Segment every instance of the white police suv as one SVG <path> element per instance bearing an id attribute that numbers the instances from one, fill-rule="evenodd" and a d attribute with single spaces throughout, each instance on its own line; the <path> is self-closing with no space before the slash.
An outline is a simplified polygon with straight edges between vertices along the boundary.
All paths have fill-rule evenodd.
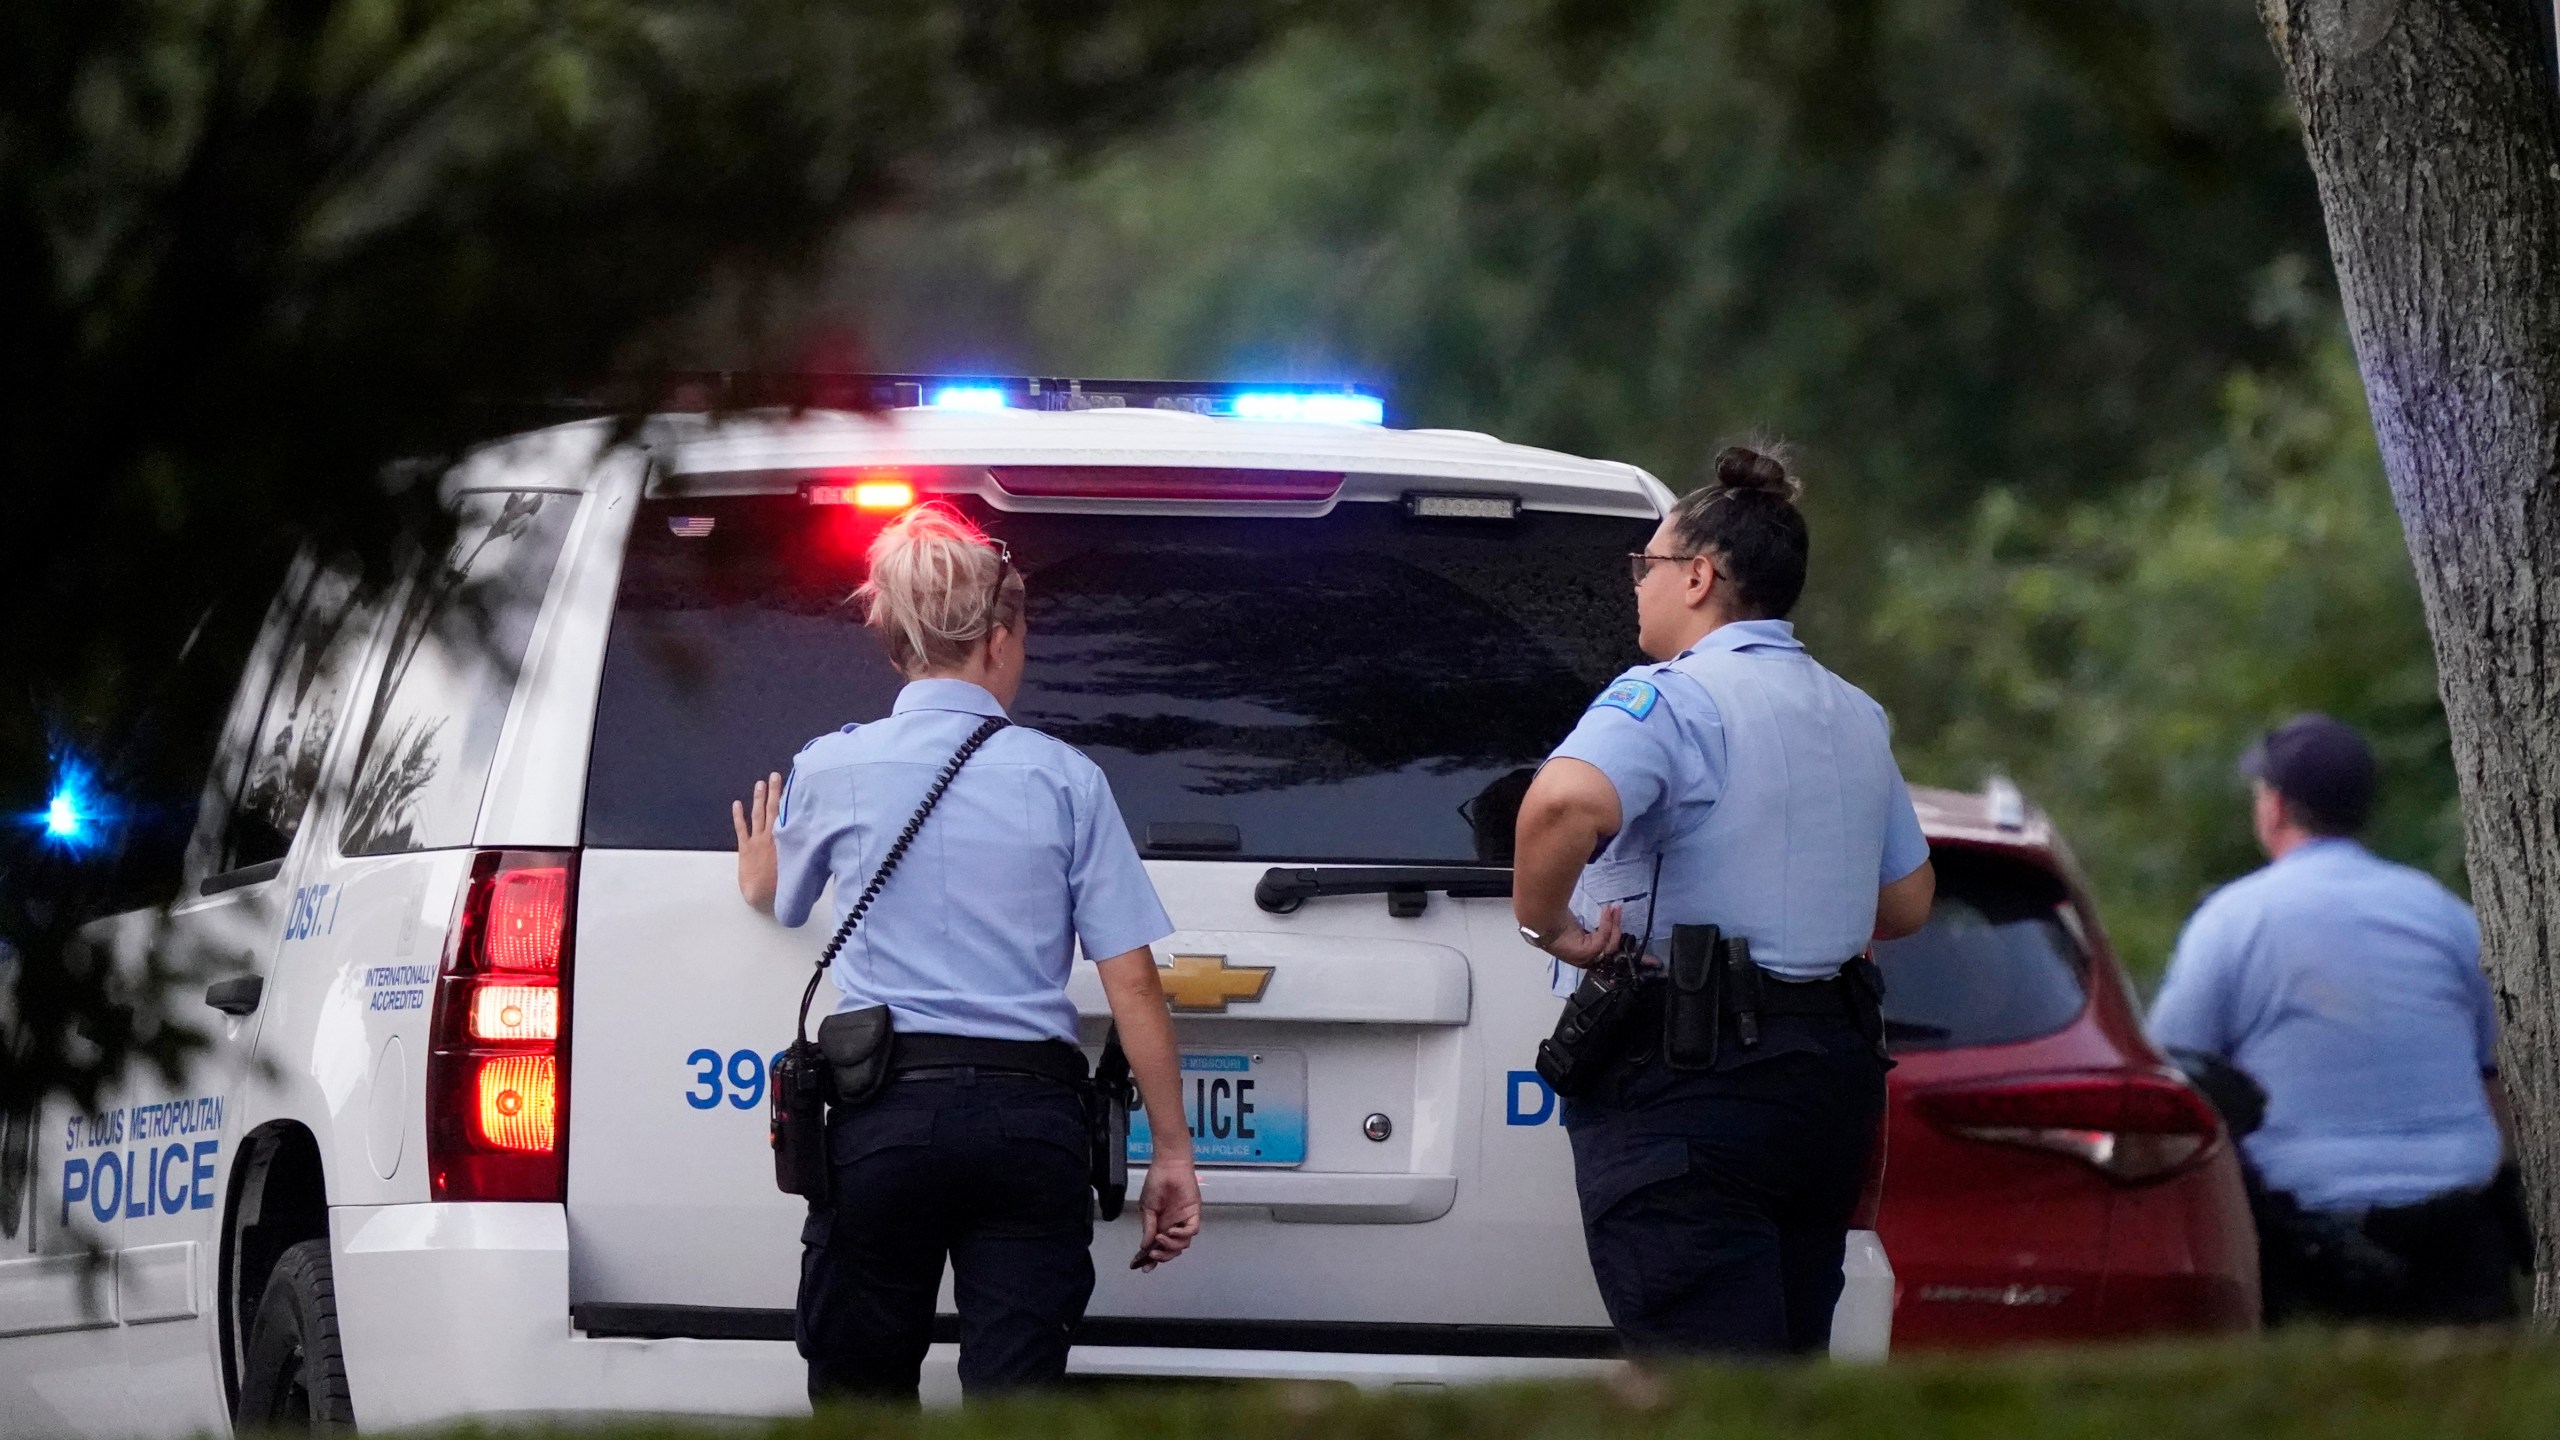
<path id="1" fill-rule="evenodd" d="M 172 1434 L 312 1419 L 387 1428 L 454 1417 L 612 1411 L 772 1414 L 805 1409 L 803 1367 L 789 1340 L 802 1203 L 775 1191 L 765 1136 L 766 1081 L 821 933 L 786 931 L 737 900 L 727 805 L 816 733 L 886 713 L 899 682 L 849 605 L 868 538 L 891 512 L 935 498 L 1004 538 L 1029 581 L 1031 666 L 1015 713 L 1103 766 L 1179 932 L 1157 948 L 1178 1025 L 1209 1224 L 1190 1255 L 1149 1275 L 1127 1271 L 1131 1219 L 1098 1230 L 1099 1286 L 1070 1364 L 1076 1375 L 1285 1377 L 1425 1383 L 1600 1368 L 1614 1351 L 1579 1232 L 1567 1142 L 1529 1061 L 1559 1009 L 1505 899 L 1514 808 L 1533 767 L 1635 651 L 1625 566 L 1672 498 L 1644 472 L 1451 431 L 1385 429 L 1377 397 L 1357 390 L 885 378 L 878 411 L 656 421 L 624 446 L 602 422 L 562 426 L 489 447 L 446 481 L 461 527 L 452 551 L 373 604 L 328 568 L 304 567 L 276 602 L 232 710 L 174 911 L 102 921 L 98 944 L 136 967 L 148 945 L 208 968 L 213 1046 L 180 1084 L 137 1074 L 95 1114 L 44 1112 L 0 1131 L 25 1182 L 0 1194 L 0 1433 Z M 1834 1351 L 1882 1353 L 1893 1285 L 1879 1245 L 1856 1234 Z M 1104 999 L 1086 970 L 1075 993 L 1098 1045 Z M 955 1392 L 946 1343 L 927 1382 Z M 969 906 L 962 889 L 895 902 Z"/>

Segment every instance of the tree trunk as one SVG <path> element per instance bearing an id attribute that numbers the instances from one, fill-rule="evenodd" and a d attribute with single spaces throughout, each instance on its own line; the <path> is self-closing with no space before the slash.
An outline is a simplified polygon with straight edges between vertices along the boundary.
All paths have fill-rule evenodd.
<path id="1" fill-rule="evenodd" d="M 2425 600 L 2464 807 L 2470 877 L 2503 1024 L 2501 1066 L 2518 1111 L 2519 1141 L 2543 1249 L 2535 1310 L 2560 1315 L 2552 1252 L 2560 1246 L 2560 811 L 2560 122 L 2548 0 L 2259 0 L 2298 109 L 2382 456 Z"/>

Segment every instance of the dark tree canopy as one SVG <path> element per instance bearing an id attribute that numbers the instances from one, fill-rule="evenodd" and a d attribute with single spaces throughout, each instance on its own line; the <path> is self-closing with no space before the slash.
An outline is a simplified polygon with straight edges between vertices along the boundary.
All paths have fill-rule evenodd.
<path id="1" fill-rule="evenodd" d="M 2114 933 L 2139 975 L 2154 972 L 2203 891 L 2257 864 L 2232 761 L 2253 730 L 2315 705 L 2363 724 L 2392 759 L 2381 850 L 2461 881 L 2450 766 L 2423 629 L 2330 288 L 2318 204 L 2277 63 L 2254 14 L 2219 0 L 1635 0 L 1507 2 L 1310 24 L 1259 56 L 1178 123 L 1049 163 L 1039 183 L 995 199 L 965 188 L 878 217 L 820 302 L 861 319 L 888 359 L 910 367 L 1369 380 L 1385 388 L 1396 424 L 1458 426 L 1640 463 L 1683 488 L 1723 440 L 1772 431 L 1802 449 L 1815 554 L 1799 625 L 1818 654 L 1887 704 L 1912 779 L 1968 787 L 2008 773 L 2080 843 Z"/>
<path id="2" fill-rule="evenodd" d="M 0 545 L 14 622 L 0 629 L 0 775 L 22 822 L 76 760 L 125 803 L 107 828 L 130 881 L 184 829 L 218 708 L 288 555 L 309 545 L 381 576 L 404 537 L 433 542 L 432 485 L 390 485 L 605 379 L 682 362 L 682 319 L 715 293 L 747 298 L 807 261 L 844 222 L 931 172 L 978 167 L 1025 144 L 1083 143 L 1141 120 L 1244 51 L 1291 8 L 992 0 L 639 0 L 606 6 L 481 0 L 81 0 L 0 10 L 0 473 L 8 504 Z M 16 957 L 0 1008 L 0 1110 L 56 1088 L 83 1099 L 136 1052 L 170 1065 L 188 1037 L 64 942 L 76 920 L 107 903 L 108 861 L 44 845 L 37 824 L 13 824 L 0 844 L 0 931 Z"/>

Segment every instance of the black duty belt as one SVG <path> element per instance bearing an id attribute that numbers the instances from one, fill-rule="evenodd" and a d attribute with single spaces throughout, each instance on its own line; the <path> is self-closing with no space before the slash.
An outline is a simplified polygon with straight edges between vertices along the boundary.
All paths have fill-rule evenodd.
<path id="1" fill-rule="evenodd" d="M 1074 1086 L 1086 1085 L 1090 1074 L 1081 1048 L 1060 1040 L 1020 1041 L 926 1033 L 895 1033 L 890 1072 L 967 1068 L 1022 1073 Z"/>
<path id="2" fill-rule="evenodd" d="M 1787 980 L 1763 968 L 1757 1011 L 1763 1015 L 1827 1016 L 1855 1014 L 1854 995 L 1848 980 L 1838 974 L 1816 981 Z"/>

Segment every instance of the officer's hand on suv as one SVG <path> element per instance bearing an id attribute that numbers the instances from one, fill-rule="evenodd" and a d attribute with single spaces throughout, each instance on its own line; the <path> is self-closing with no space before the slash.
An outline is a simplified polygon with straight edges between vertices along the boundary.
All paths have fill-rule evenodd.
<path id="1" fill-rule="evenodd" d="M 1597 928 L 1558 936 L 1546 949 L 1555 958 L 1577 968 L 1589 968 L 1613 952 L 1620 941 L 1622 907 L 1615 902 L 1602 907 Z"/>
<path id="2" fill-rule="evenodd" d="M 778 772 L 755 784 L 752 799 L 744 804 L 732 801 L 732 821 L 738 844 L 738 884 L 742 896 L 750 906 L 770 914 L 776 897 L 778 868 L 774 833 L 784 785 Z"/>
<path id="3" fill-rule="evenodd" d="M 1159 1156 L 1149 1164 L 1140 1200 L 1142 1241 L 1130 1268 L 1147 1272 L 1183 1253 L 1201 1228 L 1201 1202 L 1195 1168 L 1189 1155 Z"/>

